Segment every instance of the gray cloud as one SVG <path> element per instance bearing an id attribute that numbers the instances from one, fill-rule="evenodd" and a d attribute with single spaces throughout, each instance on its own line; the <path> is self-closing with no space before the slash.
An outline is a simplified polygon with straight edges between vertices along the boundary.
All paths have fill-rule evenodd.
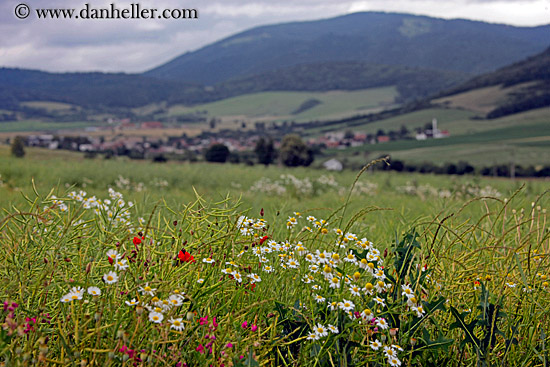
<path id="1" fill-rule="evenodd" d="M 54 0 L 45 5 L 43 0 L 3 0 L 0 4 L 0 66 L 30 68 L 54 71 L 113 71 L 140 72 L 161 64 L 185 52 L 197 49 L 207 44 L 254 26 L 300 20 L 308 20 L 331 17 L 358 11 L 394 11 L 448 18 L 464 18 L 517 25 L 530 26 L 550 23 L 550 0 L 339 0 L 303 0 L 298 3 L 294 0 L 188 0 Z M 94 7 L 105 7 L 114 2 L 119 9 L 138 2 L 143 7 L 162 9 L 167 8 L 196 8 L 199 12 L 199 20 L 86 20 L 38 19 L 32 14 L 28 19 L 20 20 L 14 16 L 14 7 L 22 1 L 32 8 L 81 8 L 88 2 Z"/>

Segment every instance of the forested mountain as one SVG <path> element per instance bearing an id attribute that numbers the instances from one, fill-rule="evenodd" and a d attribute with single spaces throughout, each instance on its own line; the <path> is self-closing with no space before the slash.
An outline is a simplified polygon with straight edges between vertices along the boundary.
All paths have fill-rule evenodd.
<path id="1" fill-rule="evenodd" d="M 147 76 L 212 85 L 234 78 L 267 72 L 291 66 L 310 63 L 352 61 L 388 65 L 396 65 L 480 74 L 514 62 L 541 51 L 550 45 L 550 26 L 528 27 L 518 27 L 465 20 L 448 20 L 404 14 L 372 12 L 363 12 L 322 20 L 271 25 L 254 28 L 224 39 L 193 52 L 186 53 L 145 73 Z"/>

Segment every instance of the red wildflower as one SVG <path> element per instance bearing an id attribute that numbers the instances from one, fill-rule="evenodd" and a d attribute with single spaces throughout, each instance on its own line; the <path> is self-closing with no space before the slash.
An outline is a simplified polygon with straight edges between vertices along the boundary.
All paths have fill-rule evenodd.
<path id="1" fill-rule="evenodd" d="M 261 245 L 270 237 L 266 235 L 267 236 L 262 237 L 259 242 L 260 246 Z"/>
<path id="2" fill-rule="evenodd" d="M 134 245 L 138 245 L 141 244 L 142 240 L 140 237 L 135 236 L 133 239 L 133 243 Z"/>
<path id="3" fill-rule="evenodd" d="M 178 259 L 182 262 L 189 262 L 194 263 L 195 261 L 194 257 L 188 252 L 184 249 L 182 249 L 178 254 Z"/>

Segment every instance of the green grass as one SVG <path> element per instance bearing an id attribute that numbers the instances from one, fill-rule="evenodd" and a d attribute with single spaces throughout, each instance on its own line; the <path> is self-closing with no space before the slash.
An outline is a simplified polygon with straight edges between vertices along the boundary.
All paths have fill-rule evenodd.
<path id="1" fill-rule="evenodd" d="M 0 223 L 0 292 L 2 328 L 0 335 L 0 361 L 8 365 L 163 366 L 167 365 L 300 366 L 366 366 L 399 364 L 371 346 L 377 341 L 404 365 L 467 366 L 494 365 L 543 365 L 550 350 L 550 310 L 548 208 L 547 182 L 371 173 L 342 172 L 327 178 L 321 170 L 205 164 L 160 164 L 122 160 L 86 160 L 76 153 L 29 149 L 24 159 L 11 158 L 6 147 L 0 149 L 0 207 L 4 209 Z M 85 189 L 87 201 L 66 193 Z M 278 195 L 270 189 L 275 184 L 288 190 Z M 335 331 L 313 337 L 331 324 Z M 242 213 L 255 224 L 243 225 Z M 107 196 L 108 186 L 121 193 Z M 355 194 L 346 194 L 353 182 Z"/>
<path id="2" fill-rule="evenodd" d="M 39 192 L 44 194 L 55 188 L 56 195 L 61 196 L 69 188 L 83 189 L 92 194 L 100 195 L 109 187 L 116 187 L 120 175 L 131 183 L 120 189 L 131 200 L 152 202 L 162 199 L 174 207 L 193 200 L 196 192 L 213 200 L 221 200 L 228 195 L 242 198 L 243 208 L 250 208 L 255 214 L 263 208 L 274 217 L 277 212 L 286 213 L 305 207 L 320 208 L 317 212 L 326 214 L 342 205 L 345 199 L 344 193 L 354 180 L 356 173 L 351 171 L 330 174 L 338 184 L 338 190 L 315 183 L 318 178 L 329 175 L 326 171 L 307 168 L 287 169 L 275 166 L 271 167 L 199 163 L 195 164 L 171 162 L 164 164 L 152 164 L 148 161 L 135 161 L 124 159 L 84 159 L 82 154 L 58 150 L 28 149 L 25 157 L 21 159 L 10 157 L 8 147 L 4 146 L 0 148 L 0 173 L 3 184 L 0 197 L 0 206 L 6 208 L 24 203 L 22 193 L 32 193 L 31 178 Z M 460 191 L 463 185 L 473 185 L 481 187 L 490 185 L 507 197 L 521 185 L 521 181 L 494 180 L 471 177 L 419 175 L 404 175 L 382 172 L 374 174 L 365 174 L 360 182 L 376 184 L 378 188 L 369 195 L 364 193 L 354 198 L 351 204 L 352 211 L 371 204 L 396 209 L 384 215 L 395 223 L 404 223 L 407 218 L 430 214 L 434 208 L 438 210 L 460 205 L 460 201 L 442 200 L 436 197 L 432 198 L 433 208 L 422 204 L 427 198 L 402 194 L 397 190 L 411 182 L 418 186 L 427 185 L 443 190 Z M 290 174 L 301 180 L 308 179 L 314 183 L 315 193 L 303 195 L 291 188 L 282 196 L 266 192 L 250 191 L 263 177 L 275 182 L 284 174 Z M 544 181 L 529 181 L 527 191 L 531 193 L 541 191 L 544 186 Z M 372 222 L 371 226 L 381 229 L 387 228 L 387 221 L 381 217 Z M 160 181 L 165 181 L 166 185 L 159 185 Z"/>
<path id="3" fill-rule="evenodd" d="M 289 119 L 297 121 L 305 121 L 315 119 L 326 119 L 333 118 L 343 115 L 349 115 L 364 113 L 368 110 L 377 109 L 391 105 L 398 92 L 393 87 L 386 87 L 355 91 L 309 92 L 264 92 L 230 98 L 215 102 L 191 107 L 175 106 L 170 109 L 168 115 L 173 116 L 199 111 L 208 111 L 208 115 L 213 117 L 230 116 L 245 116 L 253 118 L 266 117 L 274 117 L 280 119 Z M 317 99 L 323 103 L 296 115 L 291 115 L 301 104 L 310 99 Z"/>
<path id="4" fill-rule="evenodd" d="M 339 125 L 337 124 L 322 128 L 308 130 L 306 134 L 318 135 L 328 131 L 339 129 L 343 130 L 348 129 L 359 132 L 371 134 L 375 134 L 381 129 L 387 132 L 391 130 L 398 131 L 402 125 L 413 131 L 417 128 L 423 128 L 426 124 L 431 122 L 434 117 L 438 119 L 438 127 L 442 130 L 449 130 L 453 133 L 461 133 L 460 125 L 464 122 L 467 122 L 470 117 L 475 116 L 474 112 L 454 109 L 427 109 L 375 122 L 355 125 L 355 120 L 351 128 L 345 123 Z"/>
<path id="5" fill-rule="evenodd" d="M 99 125 L 96 123 L 88 121 L 76 122 L 49 122 L 33 120 L 21 120 L 23 121 L 5 122 L 0 122 L 0 132 L 37 132 L 46 131 L 65 130 L 84 129 L 87 127 Z"/>

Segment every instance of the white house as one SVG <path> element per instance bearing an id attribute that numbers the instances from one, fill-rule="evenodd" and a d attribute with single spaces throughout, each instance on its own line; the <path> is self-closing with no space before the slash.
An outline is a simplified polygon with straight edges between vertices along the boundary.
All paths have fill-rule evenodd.
<path id="1" fill-rule="evenodd" d="M 343 168 L 343 166 L 341 162 L 336 159 L 331 159 L 323 163 L 323 167 L 328 170 L 335 171 L 341 171 Z"/>

